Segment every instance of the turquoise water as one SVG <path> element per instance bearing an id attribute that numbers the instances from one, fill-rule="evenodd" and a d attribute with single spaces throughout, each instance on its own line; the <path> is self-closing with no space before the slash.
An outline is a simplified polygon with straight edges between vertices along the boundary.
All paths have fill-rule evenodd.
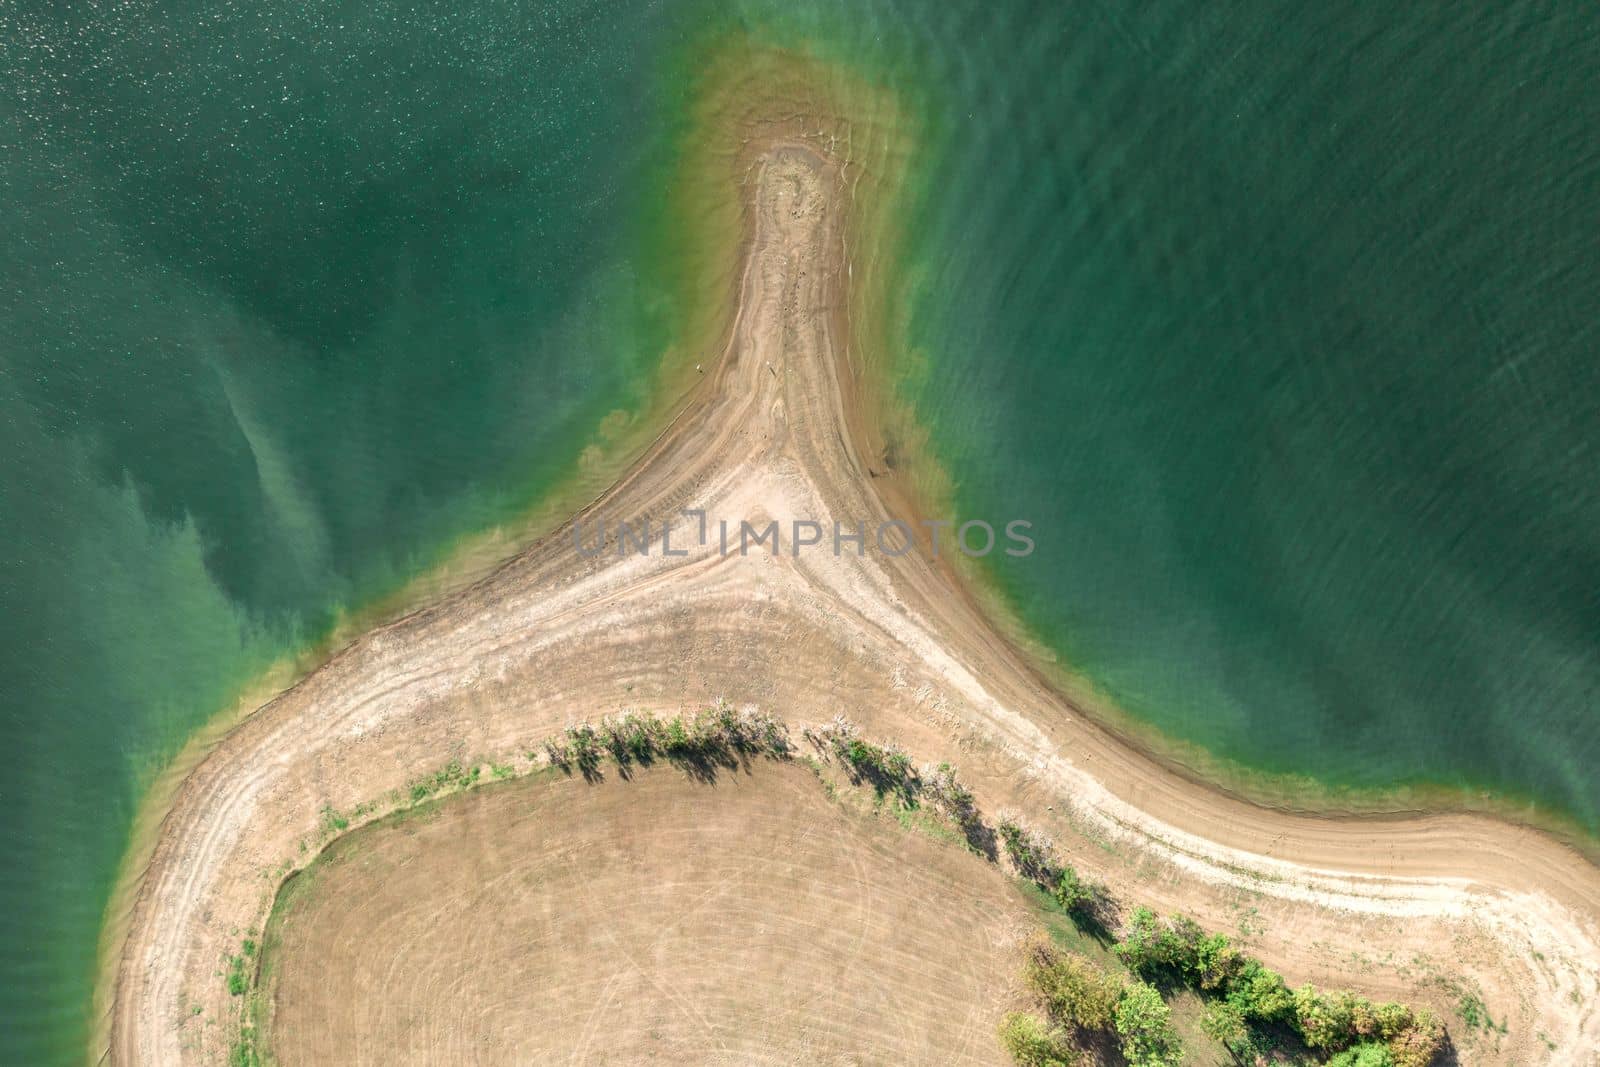
<path id="1" fill-rule="evenodd" d="M 1039 553 L 995 568 L 1014 601 L 1049 643 L 1136 717 L 1250 767 L 1358 787 L 1435 784 L 1532 798 L 1600 827 L 1600 502 L 1599 250 L 1591 223 L 1600 202 L 1600 22 L 1583 5 L 1513 4 L 1484 15 L 1404 6 L 1355 14 L 1339 5 L 1153 6 L 1087 16 L 1050 30 L 1026 17 L 986 31 L 1018 46 L 1004 84 L 1041 103 L 997 124 L 986 76 L 951 71 L 972 111 L 953 120 L 975 149 L 952 161 L 926 214 L 927 246 L 956 250 L 931 266 L 913 329 L 931 364 L 915 392 L 968 513 L 1028 517 L 1039 527 Z"/>
<path id="2" fill-rule="evenodd" d="M 608 410 L 639 406 L 676 323 L 670 261 L 644 245 L 681 89 L 659 74 L 706 27 L 747 25 L 842 60 L 899 93 L 924 138 L 895 306 L 922 367 L 903 382 L 967 513 L 1034 521 L 1039 551 L 994 573 L 1019 610 L 1065 658 L 1140 718 L 1252 767 L 1371 787 L 1426 780 L 1533 797 L 1596 826 L 1600 615 L 1595 393 L 1600 27 L 1588 5 L 1509 3 L 1492 17 L 1288 6 L 862 3 L 471 6 L 425 17 L 397 4 L 0 8 L 0 310 L 0 799 L 0 1063 L 74 1063 L 83 1045 L 99 923 L 137 798 L 154 769 L 261 667 L 426 567 L 457 537 L 507 519 L 564 474 Z"/>
<path id="3" fill-rule="evenodd" d="M 637 403 L 664 345 L 659 300 L 637 266 L 635 223 L 654 142 L 632 45 L 664 35 L 658 18 L 597 9 L 525 17 L 474 12 L 417 19 L 403 5 L 378 5 L 232 7 L 53 5 L 1 8 L 0 189 L 0 676 L 3 680 L 0 864 L 0 1063 L 32 1064 L 81 1060 L 99 925 L 137 800 L 152 772 L 253 673 L 426 566 L 455 537 L 507 518 L 568 469 L 604 414 Z"/>

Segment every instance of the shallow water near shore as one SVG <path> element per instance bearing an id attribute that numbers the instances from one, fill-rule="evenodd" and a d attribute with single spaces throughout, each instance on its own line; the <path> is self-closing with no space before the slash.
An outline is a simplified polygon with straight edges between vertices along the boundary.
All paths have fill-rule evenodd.
<path id="1" fill-rule="evenodd" d="M 639 410 L 660 359 L 685 333 L 670 240 L 645 204 L 680 131 L 683 49 L 737 25 L 848 67 L 902 100 L 921 137 L 897 262 L 872 264 L 892 280 L 890 351 L 871 354 L 932 438 L 915 458 L 939 464 L 962 514 L 1033 520 L 1040 550 L 988 574 L 1034 631 L 1126 712 L 1246 768 L 1374 789 L 1421 782 L 1530 798 L 1596 826 L 1600 623 L 1596 443 L 1593 207 L 1600 196 L 1596 38 L 1576 4 L 1429 23 L 1386 12 L 1339 20 L 1261 6 L 1222 16 L 1165 4 L 1119 10 L 888 3 L 556 6 L 545 15 L 468 12 L 427 22 L 381 5 L 335 18 L 267 4 L 213 23 L 175 4 L 163 17 L 37 11 L 0 17 L 27 44 L 0 59 L 19 96 L 0 106 L 22 140 L 0 158 L 7 284 L 0 286 L 0 517 L 6 821 L 0 827 L 0 1062 L 69 1063 L 82 1059 L 101 916 L 140 794 L 158 766 L 259 671 L 434 564 L 459 538 L 514 518 L 567 475 L 609 412 Z"/>

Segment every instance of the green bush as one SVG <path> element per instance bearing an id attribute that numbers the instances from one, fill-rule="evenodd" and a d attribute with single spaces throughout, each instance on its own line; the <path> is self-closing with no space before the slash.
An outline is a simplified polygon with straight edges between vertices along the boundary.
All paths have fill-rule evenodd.
<path id="1" fill-rule="evenodd" d="M 1339 1053 L 1327 1062 L 1327 1067 L 1395 1067 L 1395 1062 L 1388 1048 L 1383 1044 L 1364 1043 Z"/>
<path id="2" fill-rule="evenodd" d="M 1208 1006 L 1201 1020 L 1201 1029 L 1206 1035 L 1232 1051 L 1249 1040 L 1251 1036 L 1251 1029 L 1241 1010 L 1225 1001 L 1217 1001 Z"/>
<path id="3" fill-rule="evenodd" d="M 1184 916 L 1174 916 L 1164 922 L 1147 907 L 1134 909 L 1114 950 L 1132 970 L 1147 977 L 1160 976 L 1207 991 L 1223 989 L 1242 973 L 1247 960 L 1223 934 L 1208 934 L 1194 921 Z"/>
<path id="4" fill-rule="evenodd" d="M 1291 1022 L 1294 1016 L 1295 999 L 1281 976 L 1267 968 L 1254 959 L 1246 959 L 1238 973 L 1229 983 L 1226 992 L 1226 1000 L 1248 1020 L 1269 1024 Z"/>
<path id="5" fill-rule="evenodd" d="M 592 776 L 597 773 L 603 754 L 603 745 L 598 731 L 589 723 L 582 723 L 568 728 L 566 736 L 568 745 L 572 754 L 572 759 L 582 774 Z"/>
<path id="6" fill-rule="evenodd" d="M 691 754 L 697 746 L 681 717 L 674 717 L 665 724 L 662 735 L 663 749 L 668 756 L 685 756 Z"/>
<path id="7" fill-rule="evenodd" d="M 1175 969 L 1180 946 L 1171 929 L 1150 908 L 1140 906 L 1133 910 L 1113 950 L 1130 970 L 1147 977 L 1162 971 Z"/>
<path id="8" fill-rule="evenodd" d="M 1446 1035 L 1443 1024 L 1432 1012 L 1425 1010 L 1414 1011 L 1403 1005 L 1392 1003 L 1378 1004 L 1348 991 L 1323 992 L 1307 984 L 1293 993 L 1294 1024 L 1308 1047 L 1335 1052 L 1358 1045 L 1374 1045 L 1381 1040 L 1395 1067 L 1428 1067 L 1443 1049 Z"/>
<path id="9" fill-rule="evenodd" d="M 1052 894 L 1058 905 L 1068 912 L 1074 912 L 1088 907 L 1092 901 L 1092 894 L 1090 886 L 1082 880 L 1073 867 L 1067 865 L 1062 867 Z"/>
<path id="10" fill-rule="evenodd" d="M 1227 989 L 1243 971 L 1249 960 L 1222 934 L 1203 935 L 1195 946 L 1192 961 L 1189 965 L 1191 974 L 1203 990 Z"/>
<path id="11" fill-rule="evenodd" d="M 1295 990 L 1293 996 L 1295 1024 L 1306 1044 L 1313 1049 L 1326 1050 L 1339 1050 L 1351 1044 L 1359 1037 L 1356 1020 L 1356 998 L 1344 991 L 1325 993 L 1307 984 Z"/>
<path id="12" fill-rule="evenodd" d="M 1170 1009 L 1155 988 L 1143 982 L 1135 982 L 1126 986 L 1114 1014 L 1115 1027 L 1120 1039 L 1121 1051 L 1131 1067 L 1173 1067 L 1181 1061 L 1181 1048 L 1171 1024 Z"/>
<path id="13" fill-rule="evenodd" d="M 248 1026 L 243 1026 L 238 1041 L 231 1047 L 229 1055 L 229 1067 L 260 1067 L 261 1061 L 255 1047 L 254 1038 L 254 1030 Z"/>
<path id="14" fill-rule="evenodd" d="M 1407 1006 L 1396 1003 L 1384 1003 L 1376 1006 L 1375 1011 L 1378 1037 L 1387 1042 L 1416 1026 L 1417 1017 Z"/>
<path id="15" fill-rule="evenodd" d="M 1446 1036 L 1442 1022 L 1430 1012 L 1414 1011 L 1400 1004 L 1374 1002 L 1346 990 L 1324 991 L 1308 985 L 1291 992 L 1280 976 L 1235 948 L 1224 934 L 1207 934 L 1199 925 L 1182 915 L 1163 920 L 1147 907 L 1133 910 L 1112 950 L 1132 971 L 1143 977 L 1179 982 L 1205 993 L 1220 994 L 1224 1000 L 1206 1015 L 1207 1031 L 1241 1058 L 1248 1058 L 1265 1038 L 1256 1027 L 1289 1026 L 1309 1048 L 1323 1052 L 1338 1052 L 1357 1046 L 1384 1044 L 1396 1067 L 1427 1067 L 1444 1047 Z M 1057 900 L 1077 902 L 1083 893 L 1075 875 L 1067 868 L 1058 886 Z"/>
<path id="16" fill-rule="evenodd" d="M 322 832 L 329 836 L 342 832 L 349 827 L 349 820 L 330 805 L 325 804 L 320 812 L 321 818 Z"/>
<path id="17" fill-rule="evenodd" d="M 853 779 L 867 782 L 880 794 L 894 794 L 907 806 L 913 806 L 921 789 L 921 781 L 907 754 L 894 745 L 877 745 L 860 738 L 852 725 L 841 717 L 823 731 L 822 736 L 826 738 L 833 751 L 847 767 Z"/>
<path id="18" fill-rule="evenodd" d="M 1420 1009 L 1410 1014 L 1409 1025 L 1387 1037 L 1387 1045 L 1396 1067 L 1429 1067 L 1445 1048 L 1446 1032 L 1442 1021 L 1431 1011 Z"/>
<path id="19" fill-rule="evenodd" d="M 249 977 L 246 972 L 246 960 L 240 956 L 230 956 L 229 961 L 229 969 L 226 979 L 226 983 L 230 994 L 234 996 L 241 996 L 248 992 L 250 985 Z"/>
<path id="20" fill-rule="evenodd" d="M 1058 1030 L 1051 1030 L 1035 1016 L 1020 1012 L 1010 1012 L 1003 1018 L 999 1031 L 1001 1042 L 1016 1063 L 1022 1067 L 1075 1067 L 1082 1062 L 1082 1054 L 1068 1042 L 1065 1035 Z"/>
<path id="21" fill-rule="evenodd" d="M 1107 1030 L 1113 1026 L 1115 1010 L 1122 996 L 1124 984 L 1119 976 L 1104 972 L 1083 956 L 1059 951 L 1047 942 L 1039 942 L 1031 950 L 1024 974 L 1025 980 L 1039 996 L 1054 1022 L 1066 1026 L 1089 1030 Z"/>

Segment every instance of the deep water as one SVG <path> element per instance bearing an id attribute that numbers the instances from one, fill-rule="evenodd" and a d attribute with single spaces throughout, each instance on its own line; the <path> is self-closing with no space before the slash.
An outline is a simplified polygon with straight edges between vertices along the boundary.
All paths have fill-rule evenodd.
<path id="1" fill-rule="evenodd" d="M 1599 246 L 1586 222 L 1600 206 L 1600 19 L 1580 5 L 1513 4 L 1491 12 L 1395 7 L 1152 4 L 1049 23 L 1036 11 L 988 23 L 983 39 L 1012 55 L 1002 73 L 950 63 L 956 142 L 926 211 L 920 259 L 928 271 L 911 330 L 927 361 L 912 393 L 967 512 L 1033 520 L 1040 550 L 1027 560 L 998 560 L 994 574 L 1044 639 L 1134 717 L 1250 768 L 1361 788 L 1436 785 L 1533 800 L 1600 826 L 1600 461 Z"/>
<path id="2" fill-rule="evenodd" d="M 897 93 L 922 140 L 905 203 L 889 369 L 930 436 L 963 514 L 1033 520 L 1037 554 L 996 564 L 991 577 L 1040 636 L 1133 716 L 1247 767 L 1364 788 L 1428 782 L 1535 799 L 1593 828 L 1600 819 L 1600 552 L 1596 460 L 1600 21 L 1586 3 L 1507 3 L 1491 14 L 1319 5 L 840 3 L 456 5 L 427 15 L 400 4 L 60 5 L 22 1 L 0 14 L 0 403 L 0 1063 L 81 1061 L 100 922 L 138 798 L 157 766 L 258 671 L 435 562 L 460 537 L 511 518 L 565 476 L 607 412 L 638 409 L 683 313 L 652 212 L 686 92 L 684 53 L 721 29 L 810 49 Z"/>

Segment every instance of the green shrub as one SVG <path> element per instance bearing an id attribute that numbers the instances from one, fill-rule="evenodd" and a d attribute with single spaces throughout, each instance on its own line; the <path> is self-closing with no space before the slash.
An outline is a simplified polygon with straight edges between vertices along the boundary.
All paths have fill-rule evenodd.
<path id="1" fill-rule="evenodd" d="M 1121 1051 L 1131 1067 L 1173 1067 L 1181 1061 L 1181 1048 L 1171 1023 L 1170 1009 L 1155 988 L 1143 982 L 1133 982 L 1125 987 L 1114 1013 L 1115 1028 L 1120 1038 Z"/>
<path id="2" fill-rule="evenodd" d="M 1048 1029 L 1044 1023 L 1035 1016 L 1020 1012 L 1010 1012 L 1003 1018 L 999 1032 L 1002 1044 L 1015 1062 L 1022 1067 L 1074 1067 L 1082 1062 L 1082 1054 L 1068 1042 L 1065 1035 L 1058 1030 Z"/>
<path id="3" fill-rule="evenodd" d="M 921 778 L 904 751 L 895 745 L 877 745 L 863 739 L 856 727 L 846 716 L 838 715 L 829 723 L 815 730 L 806 730 L 806 737 L 843 763 L 853 781 L 869 783 L 881 795 L 893 792 L 907 808 L 913 806 L 922 788 Z M 953 774 L 948 778 L 953 785 Z"/>
<path id="4" fill-rule="evenodd" d="M 1324 991 L 1308 985 L 1291 992 L 1280 976 L 1235 948 L 1224 934 L 1207 934 L 1198 924 L 1180 915 L 1164 921 L 1144 906 L 1132 911 L 1113 950 L 1130 969 L 1143 977 L 1175 980 L 1203 992 L 1220 993 L 1224 1001 L 1208 1012 L 1203 1024 L 1210 1034 L 1244 1060 L 1252 1057 L 1266 1038 L 1256 1027 L 1291 1026 L 1308 1048 L 1328 1053 L 1382 1042 L 1397 1067 L 1427 1067 L 1445 1046 L 1445 1027 L 1431 1012 L 1414 1011 L 1400 1004 L 1374 1002 L 1346 990 Z M 1058 886 L 1057 900 L 1079 901 L 1082 891 L 1069 867 Z"/>
<path id="5" fill-rule="evenodd" d="M 690 755 L 696 748 L 695 742 L 681 717 L 674 717 L 665 724 L 662 733 L 663 750 L 668 755 L 674 757 L 682 757 Z"/>
<path id="6" fill-rule="evenodd" d="M 1226 1000 L 1248 1020 L 1270 1024 L 1291 1022 L 1294 1016 L 1295 999 L 1281 976 L 1265 967 L 1255 959 L 1246 959 L 1239 972 L 1229 983 L 1226 992 Z"/>
<path id="7" fill-rule="evenodd" d="M 1189 965 L 1191 974 L 1203 990 L 1227 989 L 1243 971 L 1248 961 L 1247 957 L 1231 944 L 1227 936 L 1220 934 L 1204 935 L 1195 946 L 1192 961 Z"/>
<path id="8" fill-rule="evenodd" d="M 1200 1021 L 1201 1030 L 1224 1047 L 1238 1064 L 1259 1064 L 1288 1062 L 1275 1054 L 1279 1051 L 1282 1028 L 1259 1029 L 1226 1001 L 1213 1001 L 1208 1006 Z"/>
<path id="9" fill-rule="evenodd" d="M 1411 1013 L 1410 1025 L 1386 1038 L 1387 1046 L 1396 1067 L 1429 1067 L 1443 1051 L 1446 1041 L 1446 1032 L 1442 1021 L 1432 1012 L 1424 1008 Z"/>
<path id="10" fill-rule="evenodd" d="M 603 745 L 599 732 L 589 723 L 582 723 L 568 728 L 566 736 L 572 755 L 572 760 L 584 775 L 592 777 L 597 773 L 603 754 Z"/>
<path id="11" fill-rule="evenodd" d="M 230 956 L 229 961 L 229 968 L 226 979 L 226 984 L 230 994 L 234 996 L 241 996 L 249 991 L 250 979 L 246 972 L 246 960 L 241 956 Z"/>
<path id="12" fill-rule="evenodd" d="M 1242 1012 L 1236 1007 L 1224 1001 L 1210 1003 L 1201 1019 L 1201 1029 L 1206 1035 L 1232 1051 L 1249 1040 L 1252 1031 Z"/>
<path id="13" fill-rule="evenodd" d="M 320 813 L 323 833 L 330 836 L 343 831 L 349 827 L 349 820 L 330 805 L 325 804 Z"/>
<path id="14" fill-rule="evenodd" d="M 1293 994 L 1295 1024 L 1306 1044 L 1313 1049 L 1328 1050 L 1341 1049 L 1353 1043 L 1357 1036 L 1355 1024 L 1354 997 L 1344 992 L 1325 993 L 1307 984 L 1295 990 Z"/>
<path id="15" fill-rule="evenodd" d="M 851 732 L 837 734 L 833 740 L 833 750 L 846 765 L 852 777 L 870 784 L 881 794 L 894 793 L 909 807 L 913 804 L 922 784 L 908 756 L 895 745 L 880 746 L 866 741 Z"/>
<path id="16" fill-rule="evenodd" d="M 248 1026 L 243 1026 L 239 1038 L 231 1048 L 229 1055 L 229 1067 L 260 1067 L 261 1061 L 255 1047 L 254 1038 L 254 1030 Z"/>
<path id="17" fill-rule="evenodd" d="M 1062 867 L 1052 894 L 1057 903 L 1067 912 L 1088 914 L 1093 910 L 1095 895 L 1093 887 L 1081 878 L 1073 867 L 1067 865 Z"/>
<path id="18" fill-rule="evenodd" d="M 1133 910 L 1113 950 L 1129 969 L 1143 976 L 1149 976 L 1164 970 L 1172 969 L 1177 957 L 1178 943 L 1171 930 L 1151 909 L 1141 906 Z"/>
<path id="19" fill-rule="evenodd" d="M 1404 1005 L 1395 1003 L 1384 1003 L 1376 1006 L 1375 1012 L 1378 1036 L 1386 1042 L 1413 1028 L 1417 1019 L 1412 1011 Z"/>
<path id="20" fill-rule="evenodd" d="M 1083 956 L 1059 951 L 1047 942 L 1038 942 L 1030 951 L 1024 974 L 1025 979 L 1046 1007 L 1053 1021 L 1061 1025 L 1088 1030 L 1107 1030 L 1113 1026 L 1115 1010 L 1122 996 L 1124 984 L 1120 977 L 1103 971 Z"/>
<path id="21" fill-rule="evenodd" d="M 1327 1062 L 1327 1067 L 1395 1067 L 1395 1062 L 1388 1048 L 1383 1044 L 1364 1043 L 1337 1054 Z"/>
<path id="22" fill-rule="evenodd" d="M 1147 977 L 1159 975 L 1202 990 L 1216 990 L 1224 988 L 1243 971 L 1246 960 L 1223 934 L 1207 934 L 1197 923 L 1185 916 L 1174 916 L 1164 922 L 1149 909 L 1141 907 L 1134 910 L 1125 926 L 1115 951 L 1132 970 Z"/>

